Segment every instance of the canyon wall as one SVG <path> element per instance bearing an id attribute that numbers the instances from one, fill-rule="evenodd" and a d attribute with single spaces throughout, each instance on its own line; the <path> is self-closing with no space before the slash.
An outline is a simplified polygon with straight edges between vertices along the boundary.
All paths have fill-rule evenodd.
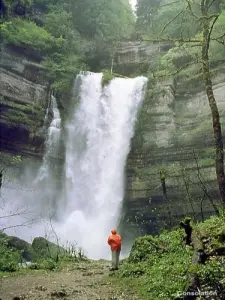
<path id="1" fill-rule="evenodd" d="M 0 145 L 1 151 L 7 151 L 32 156 L 42 157 L 43 154 L 47 128 L 52 116 L 51 105 L 51 96 L 49 86 L 49 82 L 46 70 L 40 64 L 42 58 L 35 53 L 30 52 L 20 47 L 12 46 L 2 47 L 1 48 L 0 70 L 1 74 L 0 91 L 0 109 L 1 113 L 0 120 L 0 125 L 1 129 L 0 136 Z M 46 114 L 48 106 L 48 114 Z"/>
<path id="2" fill-rule="evenodd" d="M 123 213 L 121 223 L 132 231 L 137 230 L 139 234 L 152 233 L 171 225 L 178 224 L 179 220 L 186 215 L 190 215 L 198 219 L 202 219 L 215 212 L 215 207 L 220 207 L 218 188 L 216 180 L 215 166 L 214 141 L 211 113 L 201 77 L 197 76 L 190 78 L 182 78 L 158 79 L 153 82 L 149 79 L 148 88 L 136 125 L 136 131 L 132 141 L 131 150 L 127 160 L 126 175 L 126 190 Z M 124 51 L 117 61 L 119 67 L 120 63 L 129 75 L 132 63 L 148 64 L 144 69 L 149 70 L 157 59 L 158 49 L 155 44 L 151 52 L 146 44 L 141 51 L 140 45 L 136 45 L 133 56 L 125 46 Z M 222 64 L 212 72 L 214 93 L 217 101 L 221 118 L 222 129 L 225 128 L 225 64 Z M 161 182 L 165 182 L 166 194 L 164 189 Z M 147 53 L 152 53 L 149 57 Z M 128 51 L 126 59 L 126 50 Z"/>
<path id="3" fill-rule="evenodd" d="M 154 232 L 169 224 L 176 224 L 181 217 L 188 214 L 201 218 L 213 213 L 216 202 L 219 198 L 214 165 L 214 144 L 211 115 L 201 78 L 183 79 L 172 79 L 162 80 L 153 83 L 149 80 L 145 98 L 138 117 L 135 134 L 132 140 L 130 153 L 127 159 L 126 172 L 126 187 L 121 225 L 126 223 L 126 227 L 141 233 Z M 47 73 L 40 63 L 43 58 L 34 53 L 30 53 L 25 49 L 11 46 L 1 49 L 1 58 L 0 62 L 1 74 L 0 107 L 1 111 L 0 124 L 0 141 L 1 151 L 16 153 L 25 156 L 43 157 L 48 126 L 52 118 L 51 97 Z M 157 63 L 157 58 L 168 50 L 172 46 L 165 43 L 161 44 L 157 43 L 153 44 L 137 42 L 125 42 L 118 48 L 115 58 L 114 71 L 127 76 L 145 74 Z M 221 64 L 213 74 L 214 90 L 221 116 L 222 128 L 225 128 L 225 64 Z M 166 194 L 163 195 L 162 183 L 165 179 Z"/>

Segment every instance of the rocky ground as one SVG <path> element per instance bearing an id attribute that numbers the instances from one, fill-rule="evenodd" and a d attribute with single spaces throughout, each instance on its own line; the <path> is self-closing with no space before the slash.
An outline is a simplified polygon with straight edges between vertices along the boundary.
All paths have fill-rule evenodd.
<path id="1" fill-rule="evenodd" d="M 29 271 L 23 275 L 1 278 L 0 281 L 0 300 L 49 300 L 47 299 L 81 300 L 142 300 L 129 286 L 122 286 L 115 278 L 113 272 L 109 272 L 110 263 L 105 261 L 88 261 L 90 262 L 74 263 L 69 265 L 60 271 L 41 273 L 38 271 Z"/>

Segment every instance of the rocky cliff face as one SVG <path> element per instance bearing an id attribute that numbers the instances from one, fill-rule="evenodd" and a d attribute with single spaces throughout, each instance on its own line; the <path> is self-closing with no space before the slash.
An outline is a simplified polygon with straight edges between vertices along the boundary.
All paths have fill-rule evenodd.
<path id="1" fill-rule="evenodd" d="M 126 228 L 138 229 L 142 232 L 152 232 L 162 227 L 164 220 L 167 224 L 176 223 L 178 219 L 187 214 L 193 214 L 197 217 L 206 216 L 214 211 L 215 200 L 219 198 L 214 165 L 214 144 L 210 110 L 201 80 L 195 78 L 191 80 L 169 80 L 155 84 L 149 83 L 145 99 L 141 108 L 136 126 L 136 132 L 133 138 L 131 150 L 127 160 L 126 175 L 126 191 L 122 221 L 127 223 Z M 0 105 L 1 114 L 0 119 L 0 146 L 1 150 L 39 157 L 43 157 L 44 144 L 46 137 L 46 130 L 51 119 L 51 110 L 45 115 L 51 99 L 46 71 L 40 66 L 41 58 L 20 48 L 10 47 L 1 49 L 1 58 L 0 62 L 1 74 Z M 157 56 L 169 49 L 170 45 L 149 44 L 136 42 L 122 44 L 116 55 L 115 66 L 116 72 L 127 75 L 145 73 L 155 62 Z M 225 71 L 222 66 L 214 76 L 214 89 L 220 112 L 222 125 L 225 129 L 225 104 L 224 100 L 225 90 Z M 166 195 L 163 191 L 161 181 L 165 177 Z"/>
<path id="2" fill-rule="evenodd" d="M 127 160 L 126 179 L 126 193 L 124 201 L 124 210 L 121 223 L 126 223 L 126 228 L 138 229 L 141 233 L 157 231 L 166 224 L 178 224 L 178 220 L 187 214 L 193 215 L 197 218 L 203 218 L 214 212 L 214 206 L 218 204 L 219 197 L 214 164 L 214 141 L 211 114 L 208 102 L 201 79 L 196 78 L 188 80 L 176 80 L 161 81 L 154 85 L 150 82 L 139 116 L 136 126 L 136 132 L 133 138 L 131 150 Z M 220 112 L 222 128 L 225 128 L 225 104 L 224 100 L 225 90 L 225 69 L 221 66 L 214 75 L 214 90 Z M 165 179 L 166 195 L 162 187 L 162 180 Z M 127 55 L 129 61 L 130 53 Z M 153 57 L 149 57 L 150 62 Z"/>
<path id="3" fill-rule="evenodd" d="M 157 58 L 168 51 L 172 47 L 171 43 L 166 42 L 156 43 L 151 43 L 143 41 L 132 41 L 128 42 L 121 42 L 117 47 L 114 59 L 114 64 L 113 69 L 116 73 L 124 75 L 138 75 L 146 73 L 151 68 L 157 63 Z"/>
<path id="4" fill-rule="evenodd" d="M 1 74 L 0 97 L 0 124 L 1 128 L 0 133 L 0 150 L 26 154 L 29 155 L 41 156 L 43 152 L 46 131 L 45 124 L 49 122 L 51 118 L 51 110 L 46 117 L 46 112 L 47 108 L 50 104 L 51 95 L 48 86 L 48 79 L 45 71 L 40 64 L 42 58 L 28 52 L 24 49 L 13 46 L 1 47 L 1 51 L 0 70 Z"/>

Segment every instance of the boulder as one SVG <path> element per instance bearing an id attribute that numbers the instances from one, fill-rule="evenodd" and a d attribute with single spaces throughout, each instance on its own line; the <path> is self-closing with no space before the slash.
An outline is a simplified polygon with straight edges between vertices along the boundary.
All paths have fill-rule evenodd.
<path id="1" fill-rule="evenodd" d="M 66 251 L 65 249 L 54 243 L 53 243 L 42 237 L 35 237 L 32 243 L 32 247 L 35 252 L 39 254 L 38 255 L 39 259 L 49 258 L 56 259 L 57 261 L 59 253 L 65 253 Z"/>

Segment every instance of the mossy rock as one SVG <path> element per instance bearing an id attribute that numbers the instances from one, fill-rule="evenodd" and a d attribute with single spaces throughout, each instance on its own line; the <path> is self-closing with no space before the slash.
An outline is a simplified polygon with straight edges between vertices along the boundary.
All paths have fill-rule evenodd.
<path id="1" fill-rule="evenodd" d="M 31 244 L 17 237 L 13 236 L 7 236 L 7 248 L 20 251 L 22 258 L 27 261 L 35 261 L 37 258 L 37 253 L 32 249 Z"/>
<path id="2" fill-rule="evenodd" d="M 39 105 L 24 102 L 18 103 L 14 102 L 12 99 L 5 97 L 0 97 L 0 106 L 2 110 L 2 117 L 8 122 L 12 122 L 18 124 L 22 124 L 29 127 L 33 128 L 40 127 L 43 121 L 45 114 L 45 112 L 43 108 Z"/>
<path id="3" fill-rule="evenodd" d="M 66 250 L 58 245 L 49 241 L 46 239 L 42 237 L 35 237 L 32 243 L 32 247 L 35 252 L 38 253 L 38 259 L 52 258 L 52 259 L 56 260 L 59 254 L 62 254 L 66 252 Z"/>
<path id="4" fill-rule="evenodd" d="M 4 233 L 0 233 L 0 245 L 4 245 L 9 249 L 15 251 L 19 251 L 17 252 L 21 253 L 21 257 L 26 261 L 31 261 L 36 260 L 37 256 L 37 255 L 34 251 L 29 243 L 17 237 L 13 236 L 8 236 L 8 235 Z"/>

